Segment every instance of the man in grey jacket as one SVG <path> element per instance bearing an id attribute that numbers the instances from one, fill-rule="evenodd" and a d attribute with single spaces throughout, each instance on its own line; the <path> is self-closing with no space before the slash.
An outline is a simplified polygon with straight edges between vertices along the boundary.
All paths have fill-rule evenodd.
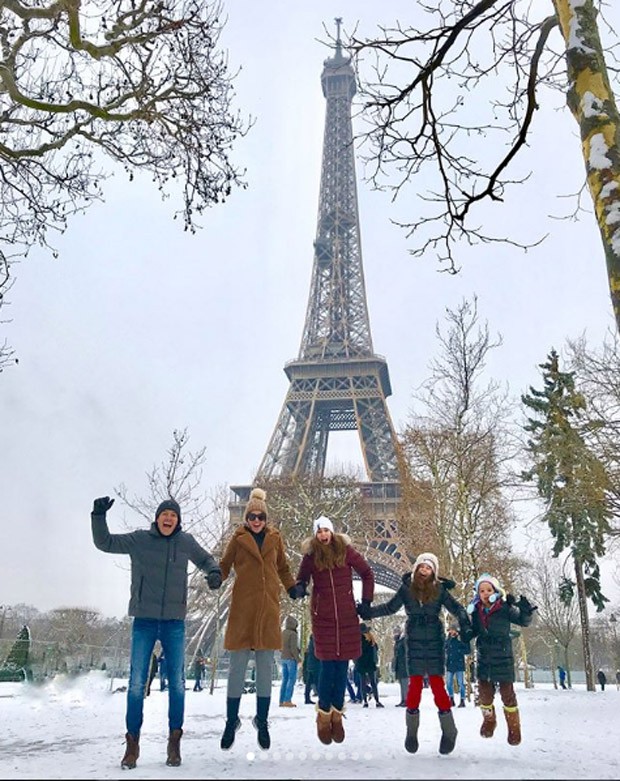
<path id="1" fill-rule="evenodd" d="M 93 540 L 97 548 L 105 552 L 129 555 L 131 560 L 131 589 L 128 614 L 133 617 L 129 683 L 127 693 L 126 726 L 126 749 L 120 766 L 125 769 L 135 768 L 139 754 L 139 741 L 150 660 L 156 641 L 160 640 L 167 662 L 169 708 L 168 712 L 169 730 L 166 765 L 177 766 L 181 764 L 180 741 L 183 731 L 185 696 L 184 656 L 185 652 L 185 621 L 187 606 L 187 577 L 189 560 L 205 573 L 210 589 L 220 588 L 222 580 L 221 572 L 213 556 L 203 549 L 190 533 L 181 530 L 181 509 L 174 499 L 163 500 L 157 508 L 154 521 L 148 530 L 142 529 L 123 534 L 110 534 L 105 516 L 115 501 L 107 497 L 94 499 L 91 521 Z"/>

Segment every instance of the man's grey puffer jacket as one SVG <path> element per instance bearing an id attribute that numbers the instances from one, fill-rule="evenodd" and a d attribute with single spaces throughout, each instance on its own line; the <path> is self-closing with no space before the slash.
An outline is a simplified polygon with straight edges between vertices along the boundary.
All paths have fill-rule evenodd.
<path id="1" fill-rule="evenodd" d="M 203 549 L 191 534 L 183 531 L 179 527 L 168 537 L 161 535 L 154 521 L 149 528 L 122 534 L 110 534 L 105 515 L 91 514 L 92 535 L 95 546 L 104 552 L 130 555 L 131 561 L 131 593 L 128 610 L 129 616 L 165 620 L 176 619 L 185 620 L 187 608 L 187 577 L 189 560 L 205 573 L 219 566 L 212 555 Z"/>

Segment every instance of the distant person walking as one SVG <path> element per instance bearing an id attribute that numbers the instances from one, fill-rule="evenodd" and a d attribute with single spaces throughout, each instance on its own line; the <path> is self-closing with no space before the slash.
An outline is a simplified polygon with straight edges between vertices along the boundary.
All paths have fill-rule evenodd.
<path id="1" fill-rule="evenodd" d="M 292 701 L 297 677 L 298 665 L 301 660 L 298 635 L 297 631 L 298 621 L 294 616 L 288 615 L 285 620 L 285 627 L 282 633 L 281 666 L 281 672 L 282 678 L 280 692 L 280 707 L 298 707 Z"/>
<path id="2" fill-rule="evenodd" d="M 558 666 L 557 668 L 558 672 L 559 682 L 562 689 L 567 689 L 566 682 L 566 671 L 562 666 Z"/>
<path id="3" fill-rule="evenodd" d="M 602 691 L 604 691 L 607 680 L 606 676 L 603 670 L 599 670 L 597 674 L 597 679 Z"/>
<path id="4" fill-rule="evenodd" d="M 205 661 L 202 655 L 197 655 L 194 662 L 194 675 L 195 681 L 193 689 L 194 692 L 203 691 L 202 680 L 205 668 Z"/>
<path id="5" fill-rule="evenodd" d="M 406 707 L 406 702 L 409 680 L 407 669 L 406 648 L 406 639 L 400 627 L 394 628 L 394 641 L 392 665 L 392 671 L 396 680 L 399 684 L 400 688 L 400 700 L 397 704 L 398 707 Z"/>
<path id="6" fill-rule="evenodd" d="M 167 670 L 167 662 L 163 648 L 158 659 L 159 675 L 160 687 L 160 691 L 164 692 L 167 688 L 168 683 Z"/>
<path id="7" fill-rule="evenodd" d="M 616 681 L 617 690 L 619 690 L 620 692 L 620 670 L 617 670 L 615 675 Z"/>
<path id="8" fill-rule="evenodd" d="M 304 704 L 315 704 L 311 697 L 313 692 L 318 696 L 318 679 L 320 664 L 316 656 L 314 649 L 314 636 L 310 634 L 307 647 L 303 659 L 302 672 L 303 680 L 305 687 Z"/>
<path id="9" fill-rule="evenodd" d="M 120 765 L 125 769 L 135 768 L 139 755 L 139 743 L 145 697 L 153 649 L 158 639 L 166 655 L 169 690 L 167 766 L 181 765 L 180 741 L 183 731 L 185 696 L 184 669 L 188 566 L 190 561 L 205 572 L 210 589 L 218 589 L 222 582 L 221 573 L 213 556 L 203 549 L 191 534 L 181 530 L 181 510 L 175 499 L 162 500 L 155 513 L 155 519 L 148 530 L 142 529 L 123 534 L 110 534 L 105 516 L 115 501 L 106 496 L 95 499 L 91 516 L 91 529 L 95 546 L 104 552 L 129 555 L 131 562 L 131 592 L 128 613 L 133 617 L 129 680 L 127 692 L 126 725 L 126 749 Z"/>
<path id="10" fill-rule="evenodd" d="M 149 670 L 147 686 L 146 691 L 146 696 L 150 696 L 152 683 L 157 675 L 158 669 L 158 660 L 157 656 L 154 651 L 151 656 L 151 660 Z"/>
<path id="11" fill-rule="evenodd" d="M 354 662 L 348 666 L 346 682 L 346 688 L 349 695 L 349 701 L 352 703 L 362 703 L 361 682 L 360 676 L 355 667 Z"/>
<path id="12" fill-rule="evenodd" d="M 448 629 L 448 634 L 445 644 L 446 666 L 447 690 L 452 705 L 455 706 L 454 680 L 456 679 L 457 685 L 459 689 L 460 699 L 458 707 L 465 707 L 466 703 L 465 671 L 466 665 L 465 658 L 471 653 L 470 643 L 460 639 L 458 635 L 459 628 L 457 624 L 451 624 Z"/>
<path id="13" fill-rule="evenodd" d="M 360 676 L 361 682 L 361 689 L 364 709 L 368 707 L 369 692 L 374 697 L 377 709 L 385 707 L 379 700 L 377 677 L 378 661 L 378 645 L 375 637 L 367 624 L 363 623 L 360 626 L 362 653 L 355 662 L 355 668 Z"/>

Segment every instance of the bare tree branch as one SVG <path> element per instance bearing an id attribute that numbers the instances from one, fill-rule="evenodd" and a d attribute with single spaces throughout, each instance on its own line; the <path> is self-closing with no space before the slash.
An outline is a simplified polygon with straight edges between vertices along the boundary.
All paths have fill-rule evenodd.
<path id="1" fill-rule="evenodd" d="M 218 46 L 224 24 L 220 0 L 140 0 L 69 0 L 31 5 L 6 0 L 0 4 L 0 246 L 5 248 L 5 271 L 10 271 L 11 262 L 38 244 L 55 253 L 49 234 L 66 231 L 70 217 L 104 197 L 103 185 L 111 166 L 121 165 L 131 181 L 138 172 L 148 173 L 163 197 L 173 196 L 179 201 L 173 217 L 182 217 L 185 230 L 195 232 L 203 210 L 226 200 L 236 186 L 244 187 L 243 174 L 228 157 L 235 141 L 249 130 L 253 120 L 244 120 L 232 110 L 234 74 L 229 72 L 226 54 Z M 6 292 L 10 274 L 0 277 L 0 292 Z"/>
<path id="2" fill-rule="evenodd" d="M 536 111 L 546 90 L 562 91 L 580 130 L 587 181 L 604 249 L 612 307 L 620 329 L 620 114 L 608 74 L 618 75 L 616 45 L 605 48 L 601 40 L 599 16 L 605 5 L 601 0 L 548 0 L 547 15 L 541 16 L 542 3 L 522 3 L 517 0 L 439 0 L 411 7 L 413 19 L 424 13 L 431 18 L 430 24 L 381 26 L 377 34 L 367 38 L 354 31 L 347 39 L 359 73 L 362 102 L 360 113 L 368 128 L 360 133 L 368 179 L 379 189 L 390 191 L 394 201 L 412 186 L 419 196 L 408 207 L 412 218 L 395 221 L 412 241 L 411 255 L 418 257 L 434 253 L 443 269 L 456 274 L 458 245 L 502 243 L 525 249 L 543 242 L 544 236 L 527 239 L 511 235 L 497 235 L 483 223 L 498 224 L 494 212 L 482 210 L 482 205 L 504 202 L 508 189 L 527 180 L 528 175 L 511 175 L 531 142 Z"/>

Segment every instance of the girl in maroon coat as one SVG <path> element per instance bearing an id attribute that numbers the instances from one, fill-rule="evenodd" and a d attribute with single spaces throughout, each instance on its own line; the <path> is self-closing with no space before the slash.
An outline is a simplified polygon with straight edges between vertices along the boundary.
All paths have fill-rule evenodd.
<path id="1" fill-rule="evenodd" d="M 362 601 L 370 607 L 374 594 L 374 576 L 370 566 L 358 551 L 350 545 L 350 540 L 346 535 L 334 533 L 333 523 L 329 518 L 322 516 L 313 523 L 314 536 L 304 541 L 302 548 L 303 557 L 296 580 L 303 591 L 312 578 L 311 611 L 312 631 L 315 643 L 315 652 L 320 664 L 318 689 L 317 720 L 317 733 L 322 743 L 343 742 L 345 735 L 342 720 L 349 660 L 358 658 L 361 653 L 361 637 L 353 590 L 353 570 L 358 574 L 362 582 Z"/>

